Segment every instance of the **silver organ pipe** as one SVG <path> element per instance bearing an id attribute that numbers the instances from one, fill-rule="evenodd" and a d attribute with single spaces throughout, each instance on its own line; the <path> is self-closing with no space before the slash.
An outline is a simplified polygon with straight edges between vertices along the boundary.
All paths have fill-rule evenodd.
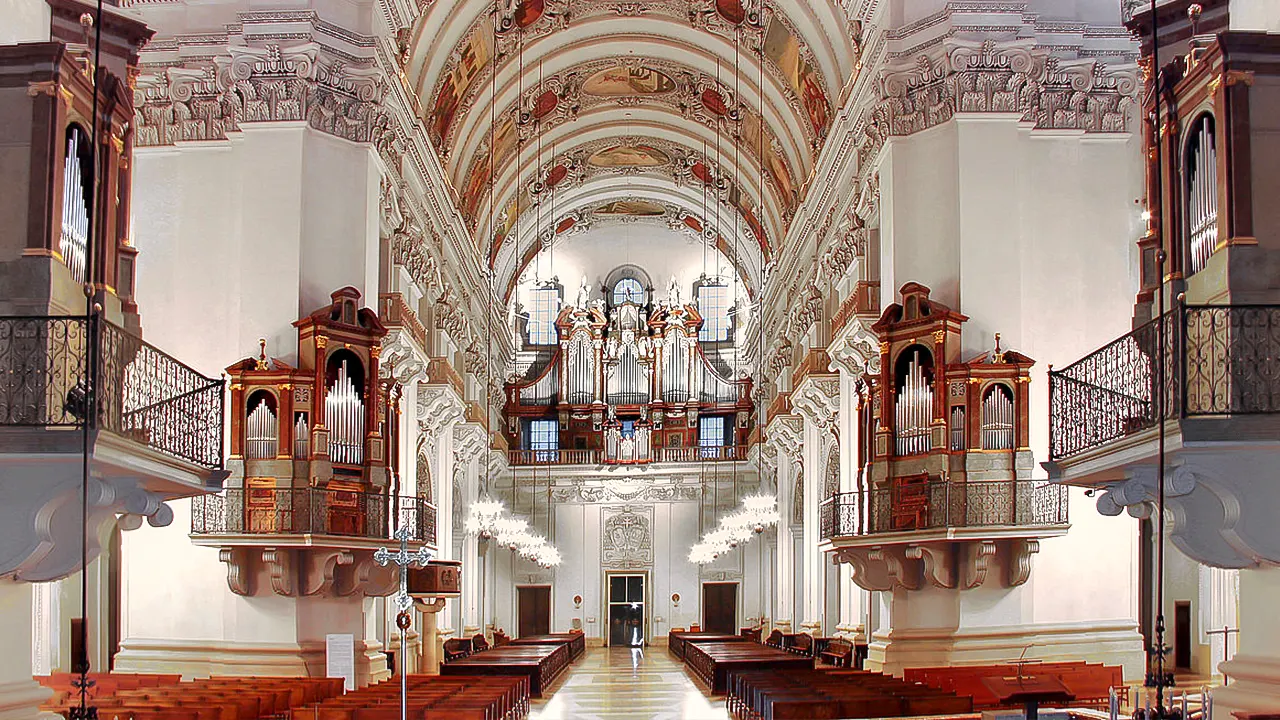
<path id="1" fill-rule="evenodd" d="M 326 425 L 329 432 L 329 452 L 332 463 L 357 464 L 363 462 L 364 412 L 363 403 L 348 370 L 347 361 L 343 360 L 336 380 L 326 393 L 325 402 Z"/>
<path id="2" fill-rule="evenodd" d="M 667 332 L 664 345 L 663 390 L 663 400 L 669 403 L 684 402 L 689 399 L 691 358 L 693 342 L 682 327 L 673 327 Z"/>
<path id="3" fill-rule="evenodd" d="M 1189 172 L 1186 208 L 1188 218 L 1190 267 L 1192 273 L 1198 272 L 1205 267 L 1217 244 L 1217 168 L 1212 121 L 1209 116 L 1204 116 L 1197 122 L 1193 154 L 1185 164 Z"/>
<path id="4" fill-rule="evenodd" d="M 951 411 L 950 418 L 950 449 L 956 451 L 965 449 L 965 411 L 963 406 L 954 406 Z"/>
<path id="5" fill-rule="evenodd" d="M 617 357 L 609 373 L 607 388 L 607 403 L 611 405 L 636 405 L 649 403 L 649 379 L 639 361 L 639 356 L 634 343 L 624 341 L 620 346 Z"/>
<path id="6" fill-rule="evenodd" d="M 559 368 L 552 363 L 535 382 L 520 389 L 520 396 L 521 404 L 531 406 L 546 406 L 555 404 L 559 393 L 560 385 Z"/>
<path id="7" fill-rule="evenodd" d="M 737 401 L 737 389 L 733 382 L 726 380 L 719 375 L 704 359 L 702 365 L 700 394 L 702 402 L 715 403 L 731 403 Z"/>
<path id="8" fill-rule="evenodd" d="M 246 418 L 246 457 L 250 459 L 271 459 L 276 457 L 277 449 L 277 420 L 276 415 L 270 408 L 265 400 L 260 400 Z"/>
<path id="9" fill-rule="evenodd" d="M 983 449 L 994 450 L 1004 450 L 1013 448 L 1014 407 L 1012 397 L 1003 386 L 994 386 L 983 401 L 982 414 L 982 441 Z"/>
<path id="10" fill-rule="evenodd" d="M 87 252 L 89 225 L 89 214 L 85 201 L 84 184 L 87 179 L 83 177 L 78 155 L 78 144 L 81 134 L 77 128 L 73 128 L 67 142 L 67 152 L 64 164 L 62 218 L 59 251 L 72 276 L 77 282 L 84 283 L 86 279 Z"/>
<path id="11" fill-rule="evenodd" d="M 572 334 L 566 359 L 566 394 L 569 403 L 578 405 L 591 404 L 595 399 L 595 357 L 592 340 L 587 332 L 579 331 Z"/>
<path id="12" fill-rule="evenodd" d="M 294 428 L 294 435 L 293 454 L 295 458 L 303 459 L 309 457 L 309 437 L 310 431 L 305 413 L 298 413 L 296 422 Z"/>
<path id="13" fill-rule="evenodd" d="M 920 363 L 920 351 L 916 349 L 909 363 L 902 387 L 898 391 L 895 403 L 895 427 L 896 453 L 901 456 L 927 452 L 930 448 L 930 429 L 933 401 L 933 388 L 925 377 L 924 370 Z"/>

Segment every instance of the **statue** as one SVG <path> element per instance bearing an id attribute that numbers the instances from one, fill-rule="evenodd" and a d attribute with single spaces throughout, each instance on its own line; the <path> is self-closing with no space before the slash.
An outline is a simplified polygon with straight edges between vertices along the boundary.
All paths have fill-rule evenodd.
<path id="1" fill-rule="evenodd" d="M 587 275 L 583 275 L 580 288 L 578 292 L 576 306 L 581 309 L 586 310 L 589 306 L 590 292 Z"/>

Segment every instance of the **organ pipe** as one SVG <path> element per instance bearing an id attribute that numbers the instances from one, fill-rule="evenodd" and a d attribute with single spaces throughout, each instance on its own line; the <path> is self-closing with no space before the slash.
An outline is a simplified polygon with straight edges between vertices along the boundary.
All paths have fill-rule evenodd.
<path id="1" fill-rule="evenodd" d="M 276 415 L 268 405 L 265 399 L 260 399 L 258 403 L 248 415 L 246 423 L 246 457 L 250 459 L 271 459 L 276 457 L 277 449 L 277 432 L 278 428 Z"/>
<path id="2" fill-rule="evenodd" d="M 293 453 L 295 458 L 303 459 L 308 457 L 309 453 L 309 429 L 307 421 L 307 415 L 304 413 L 298 413 L 294 429 L 294 442 Z"/>
<path id="3" fill-rule="evenodd" d="M 1012 398 L 1002 386 L 994 386 L 983 401 L 982 414 L 982 449 L 995 450 L 1011 449 L 1013 445 L 1013 431 L 1014 409 Z"/>
<path id="4" fill-rule="evenodd" d="M 682 327 L 672 327 L 667 333 L 664 345 L 663 400 L 671 403 L 686 402 L 689 397 L 692 342 Z"/>
<path id="5" fill-rule="evenodd" d="M 950 422 L 951 450 L 956 451 L 965 449 L 965 411 L 963 406 L 954 406 L 951 411 Z"/>
<path id="6" fill-rule="evenodd" d="M 1217 243 L 1217 167 L 1213 133 L 1213 120 L 1208 116 L 1203 116 L 1197 123 L 1192 154 L 1187 163 L 1189 188 L 1186 202 L 1187 208 L 1190 248 L 1190 270 L 1193 274 L 1204 268 Z"/>
<path id="7" fill-rule="evenodd" d="M 520 399 L 523 404 L 533 406 L 545 406 L 554 404 L 560 388 L 559 369 L 553 365 L 543 373 L 541 377 L 532 384 L 520 389 Z"/>
<path id="8" fill-rule="evenodd" d="M 78 145 L 81 138 L 80 129 L 73 127 L 68 137 L 67 150 L 64 166 L 62 216 L 59 250 L 66 265 L 77 282 L 84 283 L 86 279 L 87 252 L 89 225 L 89 216 L 85 201 L 85 182 L 78 156 Z"/>
<path id="9" fill-rule="evenodd" d="M 349 374 L 347 360 L 342 360 L 337 378 L 326 393 L 325 404 L 326 425 L 329 431 L 329 451 L 332 462 L 346 464 L 358 464 L 363 461 L 364 417 L 363 403 L 354 382 Z"/>
<path id="10" fill-rule="evenodd" d="M 896 397 L 894 410 L 896 447 L 897 454 L 901 456 L 928 452 L 930 444 L 930 427 L 933 403 L 933 389 L 924 373 L 924 369 L 920 363 L 920 351 L 916 349 L 909 363 L 906 375 Z"/>
<path id="11" fill-rule="evenodd" d="M 595 399 L 595 362 L 593 345 L 589 334 L 584 332 L 575 332 L 570 340 L 566 371 L 566 392 L 569 403 L 578 405 L 591 404 Z"/>

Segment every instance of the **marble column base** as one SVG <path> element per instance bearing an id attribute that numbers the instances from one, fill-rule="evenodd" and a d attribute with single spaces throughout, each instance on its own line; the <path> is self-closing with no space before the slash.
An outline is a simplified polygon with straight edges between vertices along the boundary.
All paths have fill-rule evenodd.
<path id="1" fill-rule="evenodd" d="M 0 683 L 0 720 L 47 720 L 60 717 L 56 714 L 40 711 L 38 706 L 50 698 L 54 692 L 29 679 Z"/>
<path id="2" fill-rule="evenodd" d="M 1006 663 L 1020 658 L 1050 661 L 1081 661 L 1123 666 L 1126 681 L 1141 680 L 1144 672 L 1143 641 L 1135 623 L 1101 623 L 1037 624 L 955 629 L 899 629 L 873 633 L 869 645 L 865 669 L 901 676 L 905 668 Z"/>
<path id="3" fill-rule="evenodd" d="M 215 640 L 131 639 L 123 640 L 115 661 L 114 671 L 128 673 L 162 673 L 181 674 L 187 678 L 217 676 L 307 677 L 325 677 L 327 670 L 325 645 L 321 642 L 289 643 L 261 643 Z M 357 640 L 355 651 L 356 686 L 360 687 L 389 678 L 390 674 L 381 642 Z"/>
<path id="4" fill-rule="evenodd" d="M 1229 677 L 1229 684 L 1213 690 L 1214 717 L 1231 718 L 1234 711 L 1258 712 L 1265 711 L 1275 712 L 1280 706 L 1280 658 L 1238 654 L 1231 660 L 1223 663 L 1218 667 Z"/>

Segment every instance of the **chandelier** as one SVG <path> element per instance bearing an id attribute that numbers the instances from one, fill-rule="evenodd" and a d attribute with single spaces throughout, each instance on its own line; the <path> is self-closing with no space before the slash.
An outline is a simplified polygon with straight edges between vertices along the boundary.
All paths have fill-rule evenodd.
<path id="1" fill-rule="evenodd" d="M 483 539 L 492 539 L 524 558 L 546 568 L 558 566 L 562 560 L 561 552 L 530 527 L 527 521 L 507 514 L 500 500 L 482 499 L 471 504 L 468 516 L 464 522 L 464 530 L 469 534 L 478 536 Z"/>
<path id="2" fill-rule="evenodd" d="M 705 534 L 700 541 L 692 547 L 688 557 L 690 562 L 701 565 L 711 563 L 720 556 L 751 540 L 755 535 L 763 533 L 766 529 L 774 526 L 780 521 L 776 497 L 771 495 L 752 495 L 743 499 L 743 507 L 737 511 L 722 518 L 717 528 Z"/>

